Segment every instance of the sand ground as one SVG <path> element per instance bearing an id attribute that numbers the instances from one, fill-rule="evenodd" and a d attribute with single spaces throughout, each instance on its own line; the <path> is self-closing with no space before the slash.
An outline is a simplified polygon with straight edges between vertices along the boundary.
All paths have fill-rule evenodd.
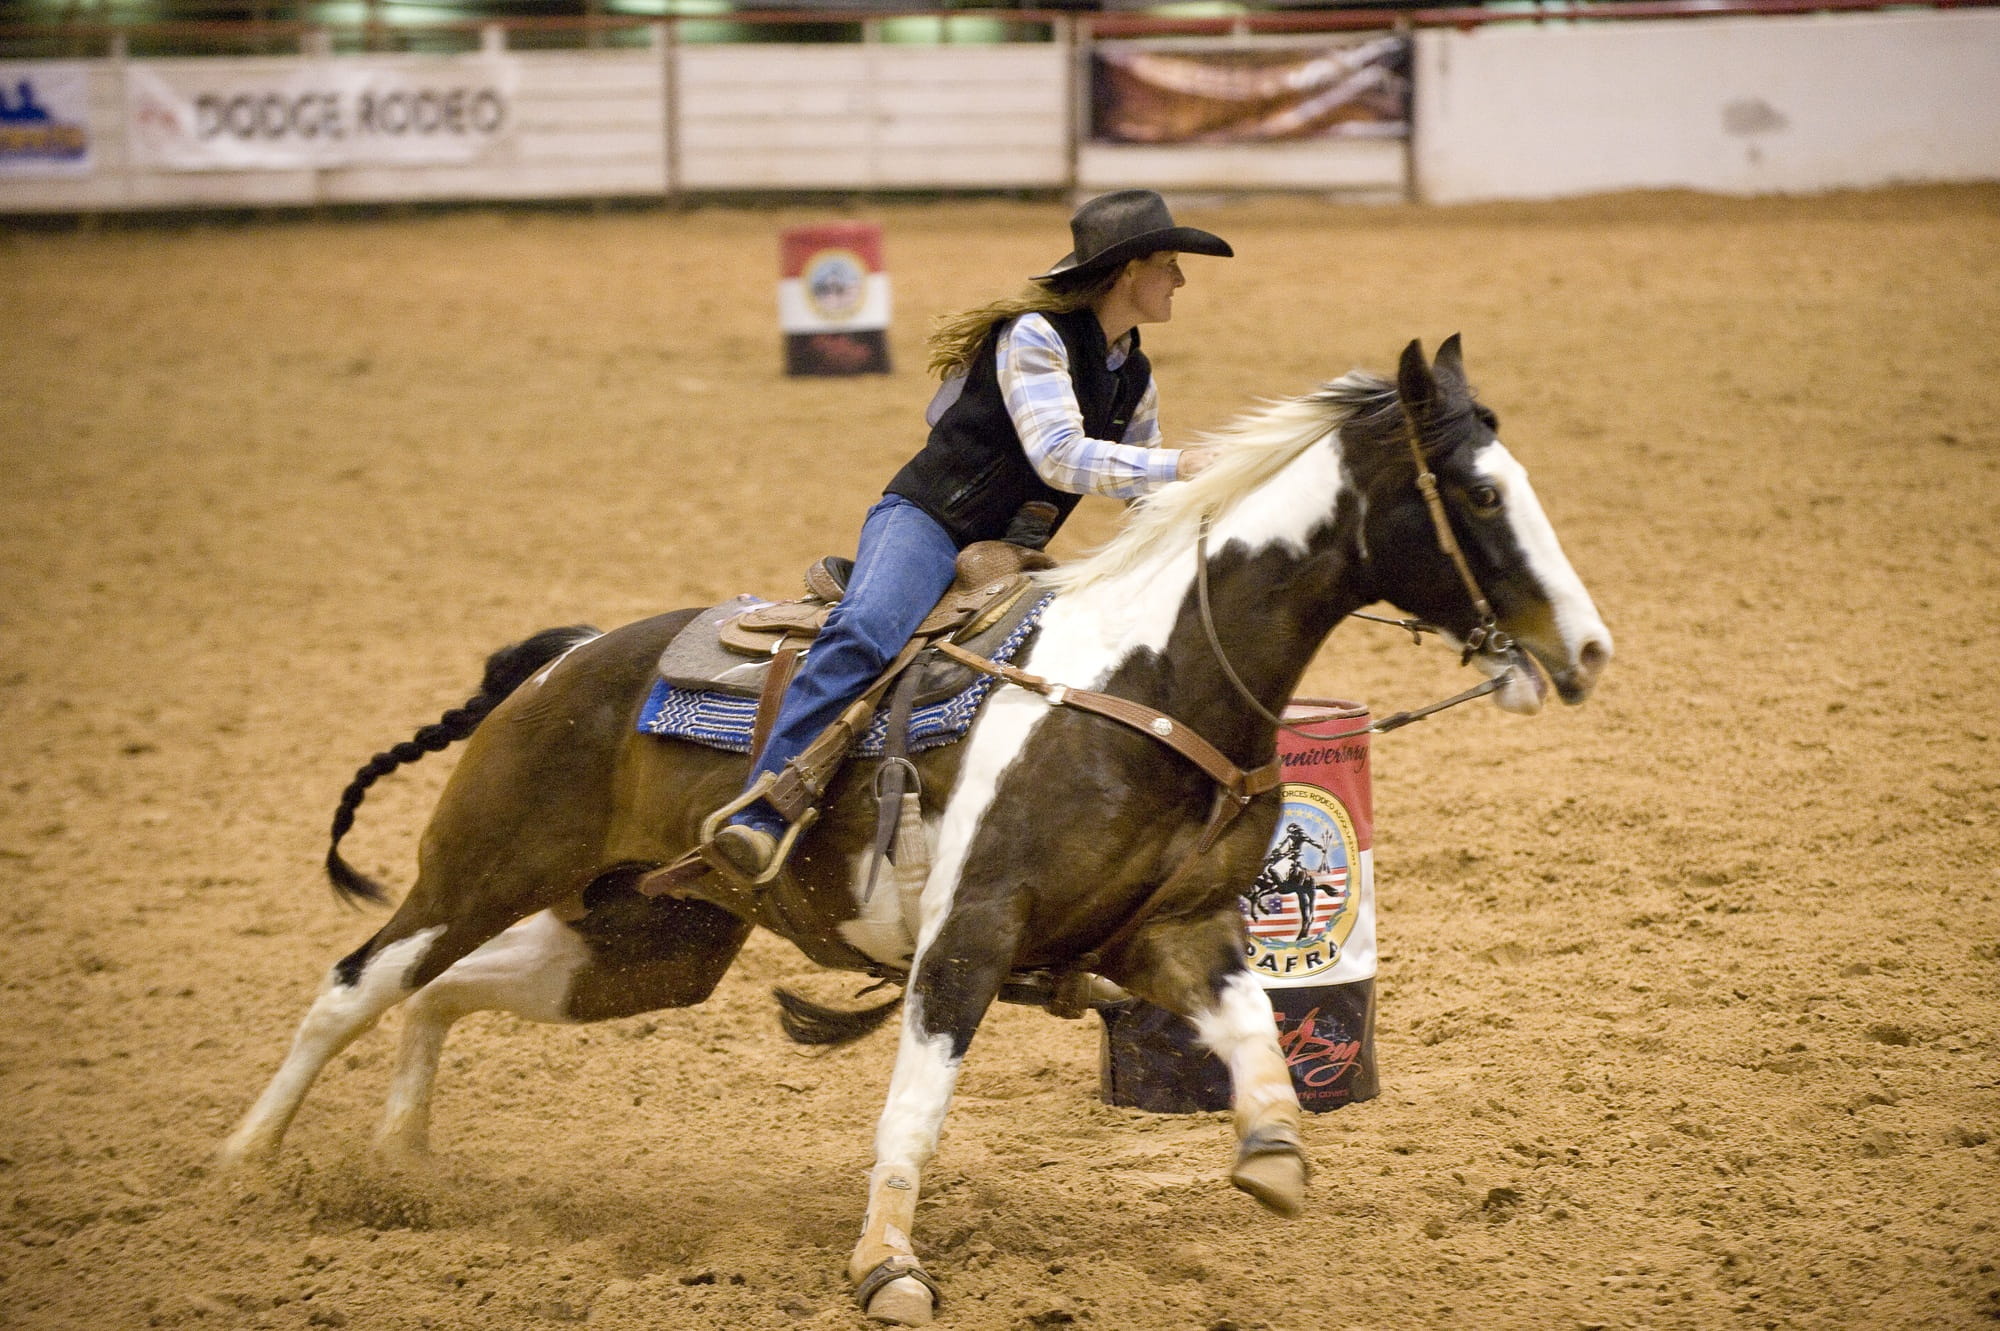
<path id="1" fill-rule="evenodd" d="M 1979 1327 L 2000 1319 L 1999 707 L 1991 688 L 2000 628 L 2000 190 L 1976 187 L 1743 202 L 1670 195 L 1429 212 L 1262 200 L 1190 211 L 1238 245 L 1236 261 L 1192 260 L 1174 322 L 1149 334 L 1175 440 L 1357 365 L 1387 370 L 1405 340 L 1464 332 L 1469 363 L 1618 639 L 1618 660 L 1590 705 L 1524 720 L 1480 705 L 1382 739 L 1375 750 L 1383 1096 L 1309 1123 L 1319 1174 L 1307 1216 L 1280 1223 L 1228 1188 L 1226 1119 L 1153 1117 L 1096 1103 L 1096 1024 L 999 1009 L 973 1049 L 916 1236 L 963 1331 L 1075 1325 L 1113 1329 Z M 897 303 L 894 375 L 838 382 L 782 379 L 773 306 L 777 229 L 808 212 L 491 213 L 0 234 L 0 640 L 0 996 L 0 1325 L 29 1328 L 858 1328 L 842 1279 L 893 1037 L 814 1057 L 779 1038 L 765 991 L 781 978 L 842 998 L 854 987 L 760 936 L 708 1005 L 575 1029 L 475 1015 L 446 1052 L 433 1172 L 385 1170 L 365 1150 L 394 1042 L 378 1031 L 332 1065 L 273 1170 L 222 1175 L 207 1157 L 268 1076 L 326 966 L 376 926 L 334 902 L 316 871 L 334 798 L 359 763 L 465 697 L 486 651 L 552 623 L 614 623 L 743 591 L 784 592 L 814 555 L 848 548 L 865 504 L 918 440 L 926 318 L 1003 291 L 1065 249 L 1058 206 L 986 202 L 860 208 L 884 226 Z M 1307 683 L 1389 710 L 1461 688 L 1456 659 L 1360 624 L 1333 636 Z M 361 866 L 404 883 L 448 754 L 384 783 L 347 844 Z M 1097 500 L 1063 538 L 1072 551 L 1108 534 L 1117 510 Z"/>

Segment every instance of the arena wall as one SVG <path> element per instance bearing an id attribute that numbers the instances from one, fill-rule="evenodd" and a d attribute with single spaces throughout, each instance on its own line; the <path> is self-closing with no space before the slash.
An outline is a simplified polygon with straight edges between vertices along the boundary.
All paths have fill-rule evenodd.
<path id="1" fill-rule="evenodd" d="M 641 197 L 724 190 L 1044 189 L 1089 192 L 1139 183 L 1170 190 L 1292 189 L 1449 202 L 1562 196 L 1632 188 L 1681 187 L 1732 193 L 1797 192 L 1898 182 L 1999 179 L 2000 9 L 1908 13 L 1517 25 L 1417 32 L 1415 141 L 1328 139 L 1257 145 L 1110 146 L 1087 139 L 1080 39 L 978 46 L 812 45 L 681 46 L 660 26 L 650 47 L 503 52 L 495 30 L 484 54 L 512 72 L 509 133 L 476 160 L 352 164 L 301 169 L 165 169 L 132 144 L 130 66 L 172 75 L 282 78 L 306 67 L 391 70 L 419 56 L 273 57 L 64 62 L 82 74 L 92 158 L 86 171 L 0 171 L 0 213 L 433 200 Z M 0 83 L 24 68 L 58 69 L 0 64 Z"/>
<path id="2" fill-rule="evenodd" d="M 2000 140 L 1993 109 L 2000 106 L 2000 10 L 1767 18 L 1746 17 L 1420 32 L 1416 54 L 1417 192 L 1433 202 L 1547 198 L 1626 189 L 1680 187 L 1734 194 L 1804 192 L 1902 182 L 2000 180 Z"/>
<path id="3" fill-rule="evenodd" d="M 781 45 L 686 47 L 679 54 L 676 122 L 678 185 L 686 189 L 1060 189 L 1069 183 L 1069 140 L 1068 45 L 1060 43 L 1017 43 L 985 46 Z"/>
<path id="4" fill-rule="evenodd" d="M 471 163 L 380 164 L 310 169 L 169 169 L 148 161 L 133 138 L 125 60 L 78 62 L 87 68 L 93 169 L 86 175 L 0 177 L 0 212 L 106 211 L 195 207 L 289 206 L 382 201 L 658 196 L 668 189 L 665 144 L 666 64 L 657 50 L 633 51 L 537 51 L 508 53 L 505 58 L 518 79 L 509 98 L 510 133 L 498 151 Z M 240 79 L 274 83 L 309 67 L 363 63 L 388 68 L 417 63 L 413 57 L 373 56 L 362 58 L 253 57 L 130 61 L 169 80 L 183 69 L 211 81 Z M 0 64 L 0 86 L 8 81 Z"/>

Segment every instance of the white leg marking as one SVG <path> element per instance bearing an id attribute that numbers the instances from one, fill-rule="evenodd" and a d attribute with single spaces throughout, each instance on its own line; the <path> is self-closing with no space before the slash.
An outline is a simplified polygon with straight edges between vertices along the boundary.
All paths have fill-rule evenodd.
<path id="1" fill-rule="evenodd" d="M 245 1118 L 220 1149 L 219 1157 L 226 1164 L 273 1156 L 309 1088 L 326 1063 L 378 1020 L 383 1013 L 407 996 L 404 978 L 446 928 L 439 924 L 389 946 L 368 960 L 353 986 L 342 985 L 330 974 L 300 1025 L 283 1064 Z"/>
<path id="2" fill-rule="evenodd" d="M 1296 1114 L 1296 1097 L 1277 1037 L 1273 1008 L 1263 988 L 1247 972 L 1232 975 L 1224 982 L 1215 1007 L 1191 1017 L 1199 1039 L 1226 1064 L 1231 1076 L 1232 1100 L 1240 1133 L 1272 1117 L 1272 1110 L 1287 1106 Z"/>
<path id="3" fill-rule="evenodd" d="M 451 1026 L 464 1012 L 424 1003 L 421 994 L 406 1007 L 396 1065 L 374 1141 L 377 1152 L 386 1157 L 407 1158 L 428 1155 L 431 1097 L 441 1056 Z"/>
<path id="4" fill-rule="evenodd" d="M 914 1224 L 923 1168 L 934 1154 L 961 1062 L 952 1057 L 950 1035 L 921 1036 L 921 1000 L 912 994 L 905 1009 L 899 1048 L 887 1103 L 878 1126 L 862 1233 L 849 1260 L 849 1276 L 858 1283 L 888 1259 L 915 1257 L 910 1232 Z M 912 1323 L 929 1322 L 932 1303 L 928 1290 L 910 1277 L 890 1281 L 865 1309 L 880 1319 Z"/>
<path id="5" fill-rule="evenodd" d="M 934 1154 L 963 1060 L 951 1056 L 952 1039 L 948 1034 L 921 1035 L 921 1000 L 912 994 L 904 1012 L 897 1056 L 885 1108 L 878 1124 L 875 1146 L 877 1168 L 906 1164 L 920 1169 Z"/>
<path id="6" fill-rule="evenodd" d="M 475 1010 L 503 1010 L 533 1021 L 560 1023 L 569 1021 L 566 1008 L 576 975 L 590 962 L 589 949 L 578 934 L 548 911 L 542 911 L 523 919 L 453 965 L 416 994 L 404 1009 L 404 1024 L 397 1061 L 376 1140 L 378 1150 L 395 1155 L 418 1155 L 426 1152 L 431 1100 L 439 1061 L 451 1025 Z"/>

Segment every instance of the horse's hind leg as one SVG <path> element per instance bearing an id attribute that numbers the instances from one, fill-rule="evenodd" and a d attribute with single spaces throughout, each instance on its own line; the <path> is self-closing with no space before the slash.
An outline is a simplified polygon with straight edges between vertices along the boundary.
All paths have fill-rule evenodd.
<path id="1" fill-rule="evenodd" d="M 1143 931 L 1131 953 L 1133 969 L 1116 977 L 1128 990 L 1191 1021 L 1200 1039 L 1228 1068 L 1238 1153 L 1231 1181 L 1274 1211 L 1290 1217 L 1302 1209 L 1309 1171 L 1300 1134 L 1302 1115 L 1283 1053 L 1278 1044 L 1274 1014 L 1268 996 L 1241 960 L 1239 920 L 1233 904 L 1208 918 L 1157 924 Z"/>
<path id="2" fill-rule="evenodd" d="M 303 1099 L 324 1066 L 410 992 L 408 976 L 424 960 L 448 926 L 439 923 L 379 944 L 395 925 L 395 921 L 333 967 L 301 1023 L 283 1063 L 257 1101 L 218 1152 L 224 1165 L 266 1160 L 274 1156 Z"/>
<path id="3" fill-rule="evenodd" d="M 441 1054 L 452 1024 L 476 1010 L 501 1009 L 534 1021 L 555 1023 L 567 1021 L 566 1003 L 576 974 L 589 962 L 589 952 L 577 934 L 548 911 L 541 911 L 510 927 L 463 958 L 418 991 L 404 1009 L 402 1033 L 382 1119 L 376 1135 L 376 1150 L 389 1157 L 415 1157 L 427 1153 L 431 1098 Z"/>
<path id="4" fill-rule="evenodd" d="M 400 1048 L 375 1146 L 386 1156 L 406 1158 L 426 1154 L 432 1095 L 442 1051 L 451 1025 L 474 1011 L 502 1010 L 532 1021 L 555 1023 L 590 1022 L 697 1003 L 708 997 L 746 938 L 750 927 L 707 903 L 645 898 L 629 887 L 631 875 L 614 872 L 586 892 L 587 915 L 567 923 L 546 910 L 519 922 L 465 957 L 419 991 L 405 1007 Z"/>
<path id="5" fill-rule="evenodd" d="M 273 1157 L 307 1092 L 328 1061 L 376 1023 L 381 1016 L 514 922 L 563 892 L 531 885 L 563 879 L 543 866 L 528 865 L 523 872 L 511 872 L 501 881 L 508 891 L 487 890 L 479 900 L 454 899 L 446 885 L 475 878 L 462 861 L 448 868 L 427 866 L 393 918 L 371 940 L 334 966 L 302 1022 L 277 1074 L 218 1153 L 225 1165 Z"/>
<path id="6" fill-rule="evenodd" d="M 1317 889 L 1309 883 L 1293 890 L 1297 900 L 1300 919 L 1299 929 L 1296 937 L 1300 942 L 1310 937 L 1314 927 Z"/>

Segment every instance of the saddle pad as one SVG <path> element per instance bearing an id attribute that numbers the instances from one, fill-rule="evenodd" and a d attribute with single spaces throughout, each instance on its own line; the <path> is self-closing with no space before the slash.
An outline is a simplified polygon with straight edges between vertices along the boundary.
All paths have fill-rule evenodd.
<path id="1" fill-rule="evenodd" d="M 691 741 L 711 748 L 748 754 L 759 699 L 714 687 L 700 688 L 681 687 L 662 678 L 656 680 L 637 721 L 639 732 Z M 954 666 L 971 679 L 968 685 L 940 699 L 922 702 L 912 711 L 908 746 L 912 753 L 953 743 L 968 730 L 986 696 L 998 681 L 992 677 Z M 1004 638 L 983 652 L 992 660 L 1008 663 L 1035 629 L 1051 595 L 1043 595 L 1012 625 Z M 882 755 L 889 725 L 886 701 L 855 748 L 860 757 Z M 912 668 L 922 670 L 935 654 L 926 654 Z M 763 663 L 746 663 L 760 670 Z"/>

